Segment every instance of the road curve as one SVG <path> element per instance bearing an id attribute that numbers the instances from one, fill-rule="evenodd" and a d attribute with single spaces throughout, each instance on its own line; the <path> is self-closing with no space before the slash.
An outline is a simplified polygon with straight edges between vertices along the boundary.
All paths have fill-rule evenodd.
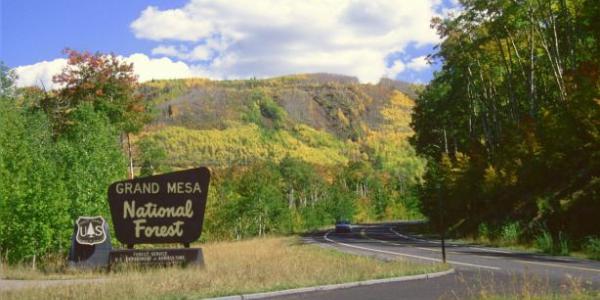
<path id="1" fill-rule="evenodd" d="M 447 249 L 447 262 L 457 270 L 455 274 L 433 279 L 385 284 L 328 291 L 323 291 L 280 297 L 276 299 L 453 299 L 478 298 L 482 293 L 515 294 L 524 289 L 535 292 L 551 289 L 557 291 L 562 291 L 566 287 L 574 285 L 587 289 L 600 289 L 600 262 L 564 257 L 555 257 L 511 250 L 470 245 L 448 244 Z M 439 241 L 425 239 L 410 233 L 415 223 L 396 223 L 365 225 L 355 227 L 352 233 L 338 234 L 331 231 L 313 233 L 304 237 L 305 242 L 312 243 L 350 253 L 377 257 L 383 259 L 406 259 L 426 263 L 434 263 L 442 261 Z"/>

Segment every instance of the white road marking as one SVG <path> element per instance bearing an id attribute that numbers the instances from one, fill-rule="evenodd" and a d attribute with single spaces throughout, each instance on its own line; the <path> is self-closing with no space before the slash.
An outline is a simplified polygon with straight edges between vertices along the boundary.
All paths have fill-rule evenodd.
<path id="1" fill-rule="evenodd" d="M 401 234 L 392 228 L 389 228 L 393 233 L 403 238 L 424 242 L 436 244 L 440 244 L 440 242 L 421 239 Z M 486 252 L 501 253 L 506 254 L 510 254 L 513 253 L 508 251 L 502 250 L 484 248 L 469 246 L 463 246 L 466 248 L 482 251 Z M 450 245 L 453 247 L 457 247 L 460 245 Z"/>
<path id="2" fill-rule="evenodd" d="M 376 249 L 365 247 L 347 244 L 347 243 L 338 242 L 331 239 L 327 236 L 332 232 L 328 231 L 324 236 L 324 239 L 330 242 L 348 247 L 353 248 L 375 252 L 399 256 L 409 257 L 418 259 L 431 261 L 438 262 L 442 262 L 442 260 L 428 257 L 408 254 Z M 495 270 L 500 270 L 500 268 L 496 267 L 479 265 L 459 262 L 447 260 L 447 263 L 457 265 L 479 268 Z"/>
<path id="3" fill-rule="evenodd" d="M 392 228 L 390 226 L 389 230 L 398 236 L 399 236 L 406 239 L 423 242 L 435 244 L 440 244 L 440 242 L 427 240 L 417 238 L 401 234 L 396 231 Z"/>
<path id="4" fill-rule="evenodd" d="M 501 250 L 485 248 L 470 246 L 465 246 L 468 248 L 481 251 L 488 252 L 498 253 L 507 254 L 513 254 L 513 252 Z"/>
<path id="5" fill-rule="evenodd" d="M 528 261 L 519 259 L 514 259 L 514 261 L 517 261 L 522 263 L 538 265 L 546 266 L 551 267 L 563 268 L 568 269 L 572 269 L 584 271 L 596 272 L 600 273 L 600 269 L 596 269 L 590 268 L 571 266 L 567 266 L 553 263 L 548 263 L 532 261 Z"/>
<path id="6" fill-rule="evenodd" d="M 497 267 L 488 266 L 484 265 L 465 263 L 463 262 L 453 261 L 447 260 L 448 263 L 451 263 L 459 265 L 470 266 L 480 268 L 493 268 L 499 270 L 501 269 Z M 371 240 L 389 244 L 396 245 L 404 246 L 404 244 L 401 244 L 383 240 L 377 239 L 370 237 L 366 234 L 364 228 L 361 232 L 362 235 Z M 420 247 L 412 246 L 410 247 L 422 250 L 432 251 L 440 253 L 441 251 L 436 249 L 432 249 Z M 462 254 L 459 252 L 448 251 L 448 253 L 458 254 Z"/>
<path id="7" fill-rule="evenodd" d="M 442 250 L 414 246 L 410 245 L 407 245 L 413 248 L 435 252 L 440 253 L 441 251 Z M 388 241 L 376 239 L 374 239 L 365 234 L 366 237 L 370 239 L 385 243 L 397 245 L 404 245 Z M 457 254 L 462 255 L 466 255 L 466 254 L 462 252 L 452 251 L 447 251 L 447 253 Z M 485 258 L 486 259 L 490 259 L 497 260 L 500 258 L 488 256 L 480 256 Z M 412 239 L 411 237 L 405 236 L 396 232 L 395 231 L 396 234 L 402 236 L 400 237 L 405 237 L 408 239 Z M 474 254 L 470 254 L 470 253 L 467 255 L 475 255 L 479 256 L 480 255 Z M 390 230 L 394 230 L 392 229 L 390 228 Z M 422 240 L 425 241 L 427 240 Z"/>
<path id="8" fill-rule="evenodd" d="M 361 234 L 365 236 L 367 238 L 371 240 L 374 240 L 383 243 L 388 244 L 405 246 L 405 245 L 384 240 L 376 239 L 371 237 L 367 235 L 364 229 L 362 231 L 361 229 Z M 412 245 L 406 245 L 412 248 L 429 251 L 436 252 L 441 252 L 440 250 L 428 248 L 414 246 Z"/>
<path id="9" fill-rule="evenodd" d="M 569 266 L 553 263 L 538 262 L 534 261 L 529 261 L 520 259 L 508 258 L 504 258 L 506 259 L 528 264 L 538 265 L 550 267 L 555 267 L 559 268 L 572 269 L 584 271 L 599 272 L 600 274 L 600 269 L 573 266 Z M 440 244 L 440 242 L 421 239 L 416 238 L 408 236 L 401 234 L 392 228 L 390 228 L 390 231 L 399 236 L 407 239 L 414 240 L 431 243 Z M 476 247 L 468 246 L 464 246 L 467 248 L 483 251 L 499 253 L 506 254 L 515 254 L 514 252 L 491 249 Z M 423 247 L 418 249 L 424 249 Z M 485 258 L 491 258 L 490 256 Z"/>

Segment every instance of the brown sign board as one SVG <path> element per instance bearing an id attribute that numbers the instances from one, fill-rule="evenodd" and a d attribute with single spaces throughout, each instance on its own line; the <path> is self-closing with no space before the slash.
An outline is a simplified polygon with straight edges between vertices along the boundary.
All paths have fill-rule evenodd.
<path id="1" fill-rule="evenodd" d="M 131 246 L 136 244 L 177 243 L 188 244 L 198 239 L 201 234 L 210 177 L 210 170 L 205 167 L 117 182 L 113 183 L 108 190 L 108 198 L 116 237 L 120 242 Z"/>

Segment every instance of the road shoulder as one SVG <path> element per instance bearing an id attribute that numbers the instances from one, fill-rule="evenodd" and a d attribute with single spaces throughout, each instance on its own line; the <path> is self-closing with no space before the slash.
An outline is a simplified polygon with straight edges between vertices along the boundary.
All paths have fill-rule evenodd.
<path id="1" fill-rule="evenodd" d="M 214 298 L 209 299 L 216 300 L 258 299 L 287 296 L 297 294 L 302 294 L 312 292 L 336 290 L 362 286 L 367 286 L 388 283 L 400 282 L 416 280 L 426 280 L 452 274 L 456 271 L 453 268 L 448 270 L 439 272 L 414 275 L 396 277 L 392 278 L 378 279 L 345 283 L 316 286 L 292 289 L 277 291 L 248 294 L 236 295 Z"/>

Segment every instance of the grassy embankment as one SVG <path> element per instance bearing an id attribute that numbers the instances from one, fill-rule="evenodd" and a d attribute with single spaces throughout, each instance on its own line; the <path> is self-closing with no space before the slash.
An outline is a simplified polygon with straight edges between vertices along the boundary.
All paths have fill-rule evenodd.
<path id="1" fill-rule="evenodd" d="M 367 257 L 345 254 L 311 245 L 302 244 L 295 238 L 263 238 L 234 242 L 221 242 L 202 245 L 206 264 L 205 268 L 169 268 L 138 270 L 130 270 L 108 273 L 70 273 L 69 278 L 103 278 L 103 281 L 39 288 L 31 288 L 0 292 L 0 298 L 5 299 L 147 299 L 154 299 L 200 297 L 210 297 L 320 285 L 408 275 L 446 270 L 447 266 L 439 264 L 429 264 L 423 265 L 401 260 L 386 262 Z M 4 278 L 56 278 L 65 275 L 26 271 L 22 268 L 4 268 L 2 270 Z"/>
<path id="2" fill-rule="evenodd" d="M 501 247 L 518 251 L 563 256 L 569 256 L 583 259 L 600 260 L 600 238 L 588 238 L 580 247 L 574 248 L 572 242 L 567 239 L 559 240 L 560 245 L 559 249 L 553 248 L 553 240 L 549 233 L 545 231 L 533 238 L 529 239 L 523 238 L 523 233 L 519 226 L 514 226 L 515 222 L 503 227 L 492 234 L 487 230 L 479 230 L 479 234 L 475 235 L 456 236 L 448 241 L 451 243 L 460 244 L 474 244 L 491 247 Z M 426 225 L 415 225 L 410 229 L 415 233 L 434 239 L 438 238 L 434 228 Z M 452 232 L 451 228 L 448 232 Z"/>
<path id="3" fill-rule="evenodd" d="M 520 275 L 514 275 L 507 287 L 492 280 L 481 280 L 473 286 L 470 286 L 465 282 L 468 292 L 468 297 L 472 299 L 493 300 L 557 300 L 561 299 L 580 300 L 585 300 L 600 299 L 600 290 L 595 290 L 590 287 L 590 283 L 584 282 L 581 279 L 567 275 L 567 279 L 560 287 L 552 286 L 547 278 L 543 276 L 534 276 L 525 273 Z"/>
<path id="4" fill-rule="evenodd" d="M 576 250 L 578 251 L 570 250 L 568 247 L 561 252 L 553 252 L 547 249 L 550 247 L 540 246 L 538 241 L 526 242 L 514 240 L 497 239 L 493 239 L 478 237 L 469 236 L 458 239 L 452 241 L 456 243 L 476 244 L 491 247 L 500 247 L 518 251 L 537 253 L 550 255 L 567 256 L 583 259 L 600 260 L 599 250 L 597 245 L 593 248 L 586 245 L 581 249 Z M 599 243 L 596 240 L 595 243 Z"/>

